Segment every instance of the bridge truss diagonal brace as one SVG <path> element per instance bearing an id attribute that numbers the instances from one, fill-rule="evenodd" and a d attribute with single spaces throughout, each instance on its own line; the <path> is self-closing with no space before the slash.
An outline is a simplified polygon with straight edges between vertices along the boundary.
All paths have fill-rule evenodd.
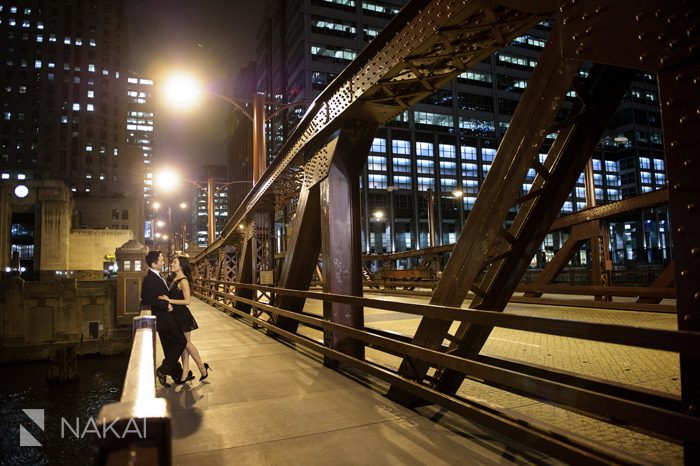
<path id="1" fill-rule="evenodd" d="M 253 261 L 254 247 L 252 238 L 244 240 L 242 247 L 240 249 L 240 255 L 238 261 L 238 271 L 237 282 L 242 283 L 253 283 Z M 234 296 L 253 300 L 253 290 L 244 288 L 236 287 L 234 292 Z M 238 302 L 234 300 L 233 305 L 235 308 L 247 313 L 251 313 L 251 305 L 243 302 Z"/>
<path id="2" fill-rule="evenodd" d="M 278 283 L 278 287 L 301 290 L 308 290 L 312 279 L 320 249 L 321 236 L 320 219 L 320 205 L 319 184 L 310 185 L 306 180 L 300 191 L 296 209 L 296 213 L 288 239 L 287 249 Z M 306 299 L 276 294 L 274 302 L 274 306 L 294 312 L 302 312 Z M 282 316 L 273 316 L 273 321 L 278 327 L 291 332 L 296 332 L 298 325 L 298 321 Z"/>
<path id="3" fill-rule="evenodd" d="M 536 286 L 548 285 L 554 280 L 568 263 L 572 255 L 578 251 L 585 242 L 596 236 L 599 236 L 601 227 L 600 220 L 594 220 L 584 223 L 580 223 L 573 226 L 570 234 L 564 243 L 556 253 L 553 258 L 537 276 L 531 285 Z M 523 296 L 530 297 L 541 297 L 543 292 L 526 292 Z"/>
<path id="4" fill-rule="evenodd" d="M 511 233 L 520 239 L 512 254 L 488 270 L 481 284 L 485 297 L 476 297 L 469 307 L 476 309 L 503 310 L 527 268 L 533 256 L 539 247 L 596 147 L 634 75 L 632 70 L 602 65 L 594 65 L 586 79 L 588 98 L 585 106 L 575 106 L 572 111 L 581 115 L 573 125 L 560 132 L 550 150 L 546 162 L 553 165 L 550 170 L 555 181 L 546 183 L 540 179 L 535 179 L 533 189 L 543 188 L 543 195 L 526 203 L 518 212 L 510 228 Z M 475 357 L 484 345 L 492 329 L 484 326 L 473 326 L 463 323 L 459 328 L 450 349 L 454 354 L 469 358 Z M 442 373 L 437 388 L 447 393 L 455 393 L 464 378 L 464 374 L 448 370 Z M 595 245 L 600 243 L 599 237 L 597 233 L 593 237 Z"/>
<path id="5" fill-rule="evenodd" d="M 356 296 L 362 296 L 362 266 L 360 196 L 359 177 L 377 129 L 377 124 L 349 120 L 340 130 L 336 139 L 327 176 L 320 184 L 321 210 L 321 228 L 323 267 L 322 271 L 324 292 Z M 364 329 L 364 316 L 362 307 L 339 303 L 324 302 L 324 319 L 336 323 L 359 329 Z M 364 359 L 364 344 L 341 333 L 326 331 L 323 336 L 327 346 L 359 359 Z M 333 360 L 326 358 L 326 365 L 332 366 L 336 364 Z"/>
<path id="6" fill-rule="evenodd" d="M 522 181 L 538 156 L 539 149 L 564 97 L 578 71 L 580 64 L 565 61 L 560 53 L 558 28 L 554 27 L 530 80 L 531 84 L 525 90 L 508 129 L 500 145 L 492 166 L 480 190 L 473 208 L 467 219 L 431 300 L 431 304 L 460 307 L 467 292 L 478 277 L 493 242 L 502 228 L 509 210 L 520 191 Z M 450 326 L 450 322 L 427 318 L 423 318 L 413 339 L 413 344 L 433 349 L 440 348 Z M 423 380 L 428 370 L 428 365 L 420 361 L 406 358 L 399 369 L 400 375 L 415 380 Z M 413 404 L 416 400 L 406 398 L 406 393 L 392 387 L 388 394 L 391 399 L 408 405 Z"/>

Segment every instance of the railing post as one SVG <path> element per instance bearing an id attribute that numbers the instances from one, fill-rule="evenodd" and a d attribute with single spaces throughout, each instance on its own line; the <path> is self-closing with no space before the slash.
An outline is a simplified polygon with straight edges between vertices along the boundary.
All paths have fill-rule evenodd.
<path id="1" fill-rule="evenodd" d="M 142 311 L 140 316 L 134 318 L 132 323 L 133 337 L 132 349 L 120 401 L 102 407 L 96 420 L 100 432 L 104 432 L 103 436 L 98 438 L 98 456 L 96 461 L 97 465 L 118 464 L 155 464 L 163 466 L 170 465 L 172 460 L 171 437 L 171 421 L 166 398 L 156 398 L 155 388 L 156 346 L 155 334 L 158 320 L 147 311 Z"/>

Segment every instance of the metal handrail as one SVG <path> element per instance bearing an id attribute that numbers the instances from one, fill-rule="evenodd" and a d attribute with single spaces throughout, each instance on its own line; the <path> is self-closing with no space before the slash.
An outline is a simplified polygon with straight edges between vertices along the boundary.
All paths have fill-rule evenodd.
<path id="1" fill-rule="evenodd" d="M 138 464 L 170 465 L 172 458 L 171 421 L 166 398 L 156 398 L 155 383 L 155 368 L 157 319 L 148 311 L 141 311 L 141 315 L 134 317 L 132 325 L 133 335 L 132 347 L 121 396 L 119 402 L 103 406 L 98 415 L 97 423 L 101 432 L 107 433 L 98 439 L 99 454 L 96 463 L 101 465 L 132 462 L 136 459 Z"/>
<path id="2" fill-rule="evenodd" d="M 554 319 L 536 318 L 438 306 L 397 303 L 358 297 L 284 289 L 212 280 L 197 280 L 208 285 L 194 284 L 194 294 L 213 305 L 252 322 L 254 327 L 261 327 L 340 362 L 356 367 L 369 374 L 376 376 L 413 394 L 496 429 L 528 440 L 564 460 L 579 464 L 584 457 L 586 464 L 605 464 L 613 458 L 619 462 L 621 453 L 599 445 L 594 448 L 580 442 L 569 432 L 560 431 L 527 416 L 481 403 L 477 400 L 462 398 L 441 393 L 423 383 L 403 378 L 392 369 L 344 354 L 308 337 L 276 327 L 272 322 L 264 320 L 234 307 L 239 301 L 266 313 L 296 320 L 302 324 L 325 331 L 341 333 L 377 350 L 400 356 L 422 359 L 437 367 L 444 367 L 477 377 L 485 383 L 595 417 L 623 423 L 674 442 L 699 441 L 700 424 L 698 419 L 684 412 L 678 400 L 648 393 L 642 389 L 605 383 L 572 375 L 550 374 L 522 364 L 499 365 L 504 361 L 494 360 L 484 361 L 458 357 L 444 352 L 414 345 L 407 341 L 367 329 L 358 329 L 331 322 L 317 315 L 288 311 L 266 303 L 244 298 L 231 293 L 233 286 L 287 295 L 404 312 L 452 320 L 466 320 L 513 328 L 526 326 L 539 328 L 530 330 L 561 335 L 583 333 L 576 337 L 686 353 L 698 344 L 700 334 L 692 332 L 674 332 L 652 329 L 642 329 L 652 332 L 643 336 L 638 328 L 615 325 L 558 321 Z"/>

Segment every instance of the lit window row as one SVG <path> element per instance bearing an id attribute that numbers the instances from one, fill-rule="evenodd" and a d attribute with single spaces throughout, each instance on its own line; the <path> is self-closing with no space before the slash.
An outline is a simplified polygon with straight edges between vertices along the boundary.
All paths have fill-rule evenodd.
<path id="1" fill-rule="evenodd" d="M 353 50 L 338 48 L 327 46 L 321 46 L 311 45 L 311 51 L 312 55 L 322 57 L 341 60 L 351 61 L 355 59 L 358 53 Z"/>

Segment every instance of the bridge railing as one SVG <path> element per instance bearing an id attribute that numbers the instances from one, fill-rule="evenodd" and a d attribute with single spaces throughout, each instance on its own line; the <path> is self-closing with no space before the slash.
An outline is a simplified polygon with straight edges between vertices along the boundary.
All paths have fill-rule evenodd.
<path id="1" fill-rule="evenodd" d="M 120 464 L 170 465 L 172 459 L 171 444 L 171 423 L 167 402 L 164 398 L 157 398 L 155 390 L 156 340 L 156 317 L 151 315 L 149 311 L 142 311 L 140 316 L 133 318 L 133 343 L 122 392 L 119 402 L 103 406 L 98 415 L 97 423 L 99 432 L 105 434 L 99 436 L 97 465 Z"/>
<path id="2" fill-rule="evenodd" d="M 353 367 L 421 398 L 539 449 L 572 464 L 606 464 L 610 462 L 641 461 L 634 454 L 581 439 L 574 433 L 556 428 L 539 420 L 481 401 L 443 393 L 428 382 L 419 382 L 400 376 L 395 368 L 380 362 L 357 359 L 328 346 L 328 338 L 313 338 L 276 327 L 272 321 L 279 316 L 295 320 L 300 324 L 327 333 L 341 334 L 361 342 L 367 347 L 393 356 L 424 360 L 433 366 L 459 371 L 472 380 L 615 425 L 622 426 L 674 443 L 700 443 L 700 419 L 685 413 L 679 398 L 639 388 L 505 359 L 482 356 L 470 359 L 446 353 L 446 347 L 431 349 L 411 344 L 411 337 L 368 327 L 360 329 L 333 323 L 316 314 L 291 312 L 271 305 L 276 294 L 382 310 L 399 312 L 449 321 L 465 321 L 476 325 L 507 328 L 607 343 L 674 352 L 693 358 L 700 357 L 700 333 L 645 328 L 518 315 L 496 312 L 401 302 L 210 280 L 198 280 L 194 287 L 195 296 L 228 313 L 313 350 L 348 367 Z M 247 299 L 233 294 L 236 287 L 255 290 L 255 295 L 271 297 L 265 302 Z M 236 309 L 236 302 L 252 306 L 252 313 Z"/>

